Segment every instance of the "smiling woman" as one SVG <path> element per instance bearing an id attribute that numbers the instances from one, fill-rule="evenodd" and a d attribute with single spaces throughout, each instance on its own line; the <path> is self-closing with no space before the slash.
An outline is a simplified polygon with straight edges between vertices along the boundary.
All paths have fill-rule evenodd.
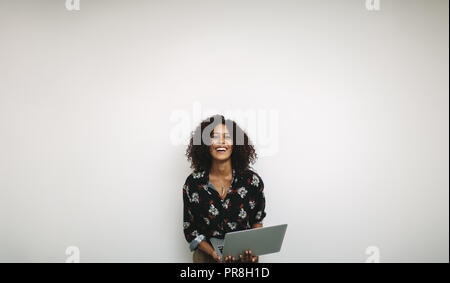
<path id="1" fill-rule="evenodd" d="M 222 115 L 215 115 L 203 121 L 193 133 L 186 154 L 194 172 L 188 176 L 183 187 L 184 219 L 183 227 L 185 237 L 190 246 L 190 250 L 194 251 L 193 262 L 220 262 L 221 259 L 214 250 L 210 242 L 210 237 L 222 238 L 229 232 L 262 227 L 262 221 L 266 215 L 265 210 L 264 184 L 260 176 L 249 168 L 255 162 L 257 155 L 246 133 L 233 120 L 226 120 Z M 251 251 L 245 251 L 238 259 L 226 257 L 225 262 L 241 261 L 246 262 L 258 262 L 258 257 L 252 255 Z"/>

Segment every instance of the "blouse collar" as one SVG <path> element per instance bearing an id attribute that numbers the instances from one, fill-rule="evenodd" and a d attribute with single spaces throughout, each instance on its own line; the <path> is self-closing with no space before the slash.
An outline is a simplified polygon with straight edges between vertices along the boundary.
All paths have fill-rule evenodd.
<path id="1" fill-rule="evenodd" d="M 238 177 L 236 173 L 236 171 L 233 167 L 232 170 L 232 178 L 231 185 L 232 185 L 236 182 Z M 209 182 L 209 172 L 208 170 L 204 170 L 203 172 L 205 180 L 205 182 L 208 186 Z"/>

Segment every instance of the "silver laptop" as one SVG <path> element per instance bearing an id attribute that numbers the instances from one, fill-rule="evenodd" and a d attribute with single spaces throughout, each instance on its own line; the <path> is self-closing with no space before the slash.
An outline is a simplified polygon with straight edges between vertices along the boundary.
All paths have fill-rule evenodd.
<path id="1" fill-rule="evenodd" d="M 224 239 L 210 238 L 210 241 L 217 254 L 222 257 L 222 261 L 228 255 L 234 256 L 237 261 L 239 259 L 239 255 L 244 253 L 245 250 L 251 250 L 253 255 L 258 256 L 278 252 L 280 251 L 287 227 L 287 224 L 251 229 L 227 233 Z"/>

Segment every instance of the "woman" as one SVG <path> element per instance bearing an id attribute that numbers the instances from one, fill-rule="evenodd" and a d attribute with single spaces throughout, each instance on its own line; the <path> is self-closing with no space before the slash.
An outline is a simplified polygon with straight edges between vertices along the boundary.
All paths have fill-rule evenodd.
<path id="1" fill-rule="evenodd" d="M 203 121 L 192 134 L 186 154 L 194 172 L 188 176 L 183 187 L 184 219 L 183 227 L 185 237 L 190 246 L 190 250 L 194 251 L 193 262 L 221 262 L 221 258 L 216 253 L 209 240 L 214 237 L 223 239 L 226 233 L 236 231 L 262 227 L 262 221 L 266 215 L 265 210 L 264 184 L 260 176 L 248 167 L 255 162 L 257 155 L 246 134 L 234 121 L 226 120 L 222 115 L 215 115 Z M 223 260 L 227 262 L 258 262 L 258 257 L 252 255 L 252 251 L 246 251 L 237 258 L 228 256 Z"/>

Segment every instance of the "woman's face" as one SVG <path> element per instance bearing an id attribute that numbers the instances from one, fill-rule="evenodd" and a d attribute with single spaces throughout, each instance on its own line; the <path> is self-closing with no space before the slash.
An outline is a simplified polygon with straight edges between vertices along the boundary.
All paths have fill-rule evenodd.
<path id="1" fill-rule="evenodd" d="M 214 129 L 211 135 L 211 141 L 210 152 L 213 160 L 219 161 L 223 161 L 228 160 L 231 156 L 232 150 L 232 146 L 233 142 L 230 134 L 225 124 L 218 124 Z"/>

